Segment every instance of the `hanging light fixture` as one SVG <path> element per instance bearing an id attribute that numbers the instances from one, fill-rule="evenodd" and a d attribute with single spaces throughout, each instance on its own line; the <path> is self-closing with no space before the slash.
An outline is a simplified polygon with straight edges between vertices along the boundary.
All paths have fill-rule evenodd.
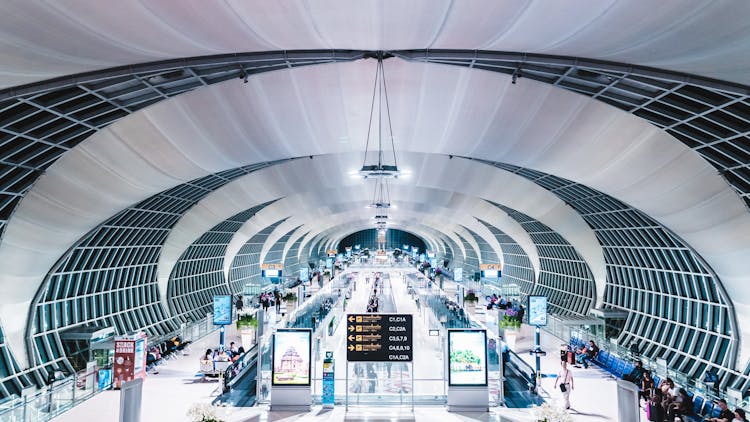
<path id="1" fill-rule="evenodd" d="M 397 178 L 400 173 L 397 164 L 393 134 L 391 121 L 387 86 L 384 73 L 383 60 L 382 52 L 378 54 L 378 59 L 372 97 L 366 144 L 365 154 L 362 167 L 358 173 L 365 178 Z M 373 121 L 376 116 L 377 120 L 377 155 L 375 159 L 368 163 L 368 159 L 371 136 L 373 131 Z M 388 138 L 390 138 L 392 162 L 386 156 L 383 147 L 383 135 L 386 128 Z M 376 98 L 377 100 L 377 117 L 376 114 Z"/>

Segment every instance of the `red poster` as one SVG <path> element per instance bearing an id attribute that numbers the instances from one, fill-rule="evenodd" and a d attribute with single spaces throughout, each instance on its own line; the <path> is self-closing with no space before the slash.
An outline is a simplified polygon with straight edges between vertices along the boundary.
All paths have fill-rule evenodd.
<path id="1" fill-rule="evenodd" d="M 120 388 L 121 383 L 124 381 L 129 381 L 133 380 L 134 375 L 135 341 L 131 340 L 115 340 L 114 370 L 113 375 L 114 388 Z"/>

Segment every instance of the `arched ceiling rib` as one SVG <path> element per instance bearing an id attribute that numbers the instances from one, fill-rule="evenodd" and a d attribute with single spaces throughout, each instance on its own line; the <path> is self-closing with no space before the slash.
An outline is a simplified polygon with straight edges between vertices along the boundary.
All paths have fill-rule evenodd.
<path id="1" fill-rule="evenodd" d="M 579 56 L 647 65 L 750 84 L 750 59 L 747 54 L 748 30 L 745 19 L 750 13 L 750 6 L 744 2 L 668 2 L 656 4 L 648 0 L 624 0 L 569 2 L 562 0 L 541 3 L 530 1 L 520 2 L 421 0 L 404 3 L 399 1 L 333 2 L 210 2 L 192 1 L 177 9 L 171 0 L 156 0 L 146 3 L 125 3 L 114 14 L 108 5 L 85 2 L 46 3 L 18 2 L 7 5 L 0 19 L 4 43 L 1 48 L 0 87 L 7 87 L 69 74 L 122 65 L 174 58 L 249 51 L 346 48 L 374 50 L 463 48 Z"/>
<path id="2" fill-rule="evenodd" d="M 432 214 L 425 214 L 413 209 L 420 203 L 401 202 L 399 207 L 398 218 L 388 225 L 409 228 L 418 233 L 427 229 L 431 228 L 448 237 L 455 237 L 455 231 L 465 230 L 461 224 L 477 229 L 481 229 L 479 222 L 469 214 L 473 208 L 469 202 L 465 207 L 457 208 L 445 208 L 435 203 Z M 335 233 L 351 232 L 350 224 L 358 227 L 374 227 L 370 215 L 362 216 L 360 209 L 366 201 L 349 202 L 350 197 L 355 195 L 346 195 L 345 202 L 355 204 L 347 211 L 331 213 L 324 209 L 309 208 L 306 216 L 309 222 L 311 239 L 315 239 L 319 242 L 324 242 L 320 248 L 332 248 L 335 244 L 334 237 Z M 227 250 L 224 270 L 228 271 L 229 265 L 242 245 L 261 229 L 262 224 L 251 220 L 238 231 Z M 271 213 L 277 210 L 282 213 L 288 212 L 289 207 L 281 200 L 278 205 L 269 207 L 266 213 Z M 285 214 L 277 214 L 273 217 L 269 216 L 265 220 L 272 220 Z M 475 205 L 482 205 L 485 201 L 476 201 Z M 500 251 L 499 243 L 495 247 Z M 306 246 L 303 241 L 302 247 Z"/>

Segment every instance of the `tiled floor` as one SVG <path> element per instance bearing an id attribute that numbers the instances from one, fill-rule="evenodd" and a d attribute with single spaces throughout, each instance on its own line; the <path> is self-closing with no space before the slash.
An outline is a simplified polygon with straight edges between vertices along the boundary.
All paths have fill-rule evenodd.
<path id="1" fill-rule="evenodd" d="M 143 422 L 179 422 L 190 421 L 185 412 L 193 403 L 210 402 L 214 399 L 212 393 L 218 384 L 214 382 L 201 383 L 197 374 L 199 353 L 218 344 L 218 332 L 194 344 L 188 354 L 170 362 L 160 368 L 160 374 L 149 376 L 144 385 L 143 408 Z M 516 409 L 494 408 L 488 413 L 450 413 L 443 406 L 415 407 L 413 414 L 411 409 L 383 408 L 350 408 L 348 414 L 340 405 L 331 410 L 315 407 L 307 413 L 271 412 L 265 407 L 243 408 L 221 408 L 219 414 L 226 422 L 265 421 L 345 421 L 352 420 L 375 421 L 381 420 L 430 421 L 534 421 L 530 409 Z M 570 414 L 575 422 L 617 421 L 616 388 L 615 381 L 599 368 L 593 366 L 588 369 L 572 368 L 575 384 L 575 388 L 571 396 L 572 407 Z M 56 418 L 55 422 L 106 421 L 118 421 L 119 391 L 107 391 Z M 559 368 L 559 341 L 543 333 L 542 338 L 543 347 L 550 353 L 541 360 L 541 372 L 546 375 L 556 373 Z M 416 307 L 397 277 L 392 277 L 392 286 L 397 312 L 416 312 Z M 433 351 L 422 353 L 415 351 L 415 372 L 417 376 L 434 371 L 435 366 L 442 364 Z M 554 406 L 559 406 L 560 392 L 553 389 L 554 377 L 543 377 L 541 381 L 541 395 Z M 528 354 L 533 338 L 531 330 L 526 330 L 526 336 L 518 340 L 515 351 L 533 365 L 533 357 Z M 364 306 L 366 286 L 358 285 L 358 294 L 348 304 L 347 311 L 356 313 L 356 308 Z M 334 350 L 344 349 L 340 336 L 343 331 L 337 329 L 333 336 L 323 339 L 323 345 Z M 226 341 L 238 341 L 236 333 L 229 329 Z M 343 361 L 344 355 L 337 353 L 337 361 Z M 423 348 L 433 348 L 425 343 Z"/>

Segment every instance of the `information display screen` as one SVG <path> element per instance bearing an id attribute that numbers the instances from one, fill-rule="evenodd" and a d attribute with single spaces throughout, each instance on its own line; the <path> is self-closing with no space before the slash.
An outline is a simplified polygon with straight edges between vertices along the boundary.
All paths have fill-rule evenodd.
<path id="1" fill-rule="evenodd" d="M 487 351 L 486 330 L 448 330 L 449 386 L 487 386 Z"/>
<path id="2" fill-rule="evenodd" d="M 137 373 L 143 370 L 146 360 L 146 353 L 145 348 L 146 344 L 145 339 L 140 339 L 135 341 L 134 366 L 134 373 Z"/>
<path id="3" fill-rule="evenodd" d="M 528 302 L 529 300 L 528 307 L 529 325 L 540 326 L 547 326 L 547 296 L 528 296 Z"/>
<path id="4" fill-rule="evenodd" d="M 262 272 L 261 277 L 266 278 L 280 278 L 282 274 L 282 270 L 270 269 L 265 269 L 260 272 Z"/>
<path id="5" fill-rule="evenodd" d="M 311 330 L 307 329 L 278 329 L 274 335 L 273 340 L 273 355 L 272 378 L 272 385 L 310 385 L 311 361 Z"/>
<path id="6" fill-rule="evenodd" d="M 232 299 L 230 295 L 215 295 L 213 299 L 213 321 L 214 325 L 228 325 L 232 323 Z"/>
<path id="7" fill-rule="evenodd" d="M 455 268 L 453 273 L 454 281 L 458 282 L 462 281 L 463 277 L 463 275 L 462 268 Z"/>
<path id="8" fill-rule="evenodd" d="M 299 271 L 300 275 L 300 280 L 303 280 L 301 281 L 306 282 L 309 278 L 309 268 L 303 267 L 301 267 Z"/>
<path id="9" fill-rule="evenodd" d="M 500 277 L 500 272 L 497 270 L 485 270 L 481 271 L 481 277 L 484 278 L 495 279 Z"/>

